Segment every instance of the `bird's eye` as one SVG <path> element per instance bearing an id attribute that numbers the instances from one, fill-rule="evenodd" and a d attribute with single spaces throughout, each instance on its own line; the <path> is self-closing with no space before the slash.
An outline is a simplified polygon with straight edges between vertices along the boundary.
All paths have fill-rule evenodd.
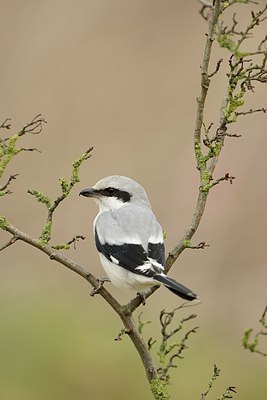
<path id="1" fill-rule="evenodd" d="M 116 189 L 112 187 L 108 187 L 105 191 L 108 195 L 113 195 L 116 191 Z"/>

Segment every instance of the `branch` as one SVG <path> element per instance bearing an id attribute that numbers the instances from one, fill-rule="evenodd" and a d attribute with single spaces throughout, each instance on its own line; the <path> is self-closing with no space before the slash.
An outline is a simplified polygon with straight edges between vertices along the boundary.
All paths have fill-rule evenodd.
<path id="1" fill-rule="evenodd" d="M 177 364 L 173 361 L 177 358 L 182 359 L 184 350 L 188 348 L 186 344 L 189 337 L 192 333 L 196 333 L 199 327 L 195 327 L 188 330 L 180 340 L 176 340 L 173 342 L 169 343 L 170 339 L 174 340 L 174 337 L 183 330 L 184 324 L 193 319 L 198 315 L 194 314 L 191 314 L 186 317 L 181 319 L 180 322 L 176 328 L 170 331 L 168 329 L 170 325 L 173 321 L 176 311 L 181 309 L 187 306 L 187 303 L 183 303 L 182 305 L 176 308 L 170 312 L 161 311 L 160 316 L 161 332 L 162 338 L 158 354 L 159 356 L 159 367 L 157 370 L 161 381 L 166 385 L 170 380 L 169 369 L 177 367 Z"/>
<path id="2" fill-rule="evenodd" d="M 134 345 L 143 363 L 147 378 L 152 387 L 153 385 L 153 391 L 160 384 L 157 379 L 157 372 L 153 363 L 153 361 L 149 351 L 147 345 L 138 330 L 135 324 L 131 313 L 129 313 L 127 307 L 120 305 L 114 297 L 103 287 L 99 288 L 99 283 L 97 278 L 81 266 L 74 261 L 66 257 L 59 252 L 48 245 L 44 246 L 41 244 L 39 239 L 33 238 L 10 224 L 2 216 L 0 219 L 0 227 L 13 235 L 15 238 L 31 245 L 46 254 L 50 259 L 58 262 L 82 277 L 95 288 L 98 288 L 99 295 L 107 302 L 120 318 L 124 325 L 125 329 L 125 333 L 127 333 Z"/>
<path id="3" fill-rule="evenodd" d="M 170 328 L 174 321 L 177 311 L 188 307 L 192 307 L 192 303 L 185 302 L 170 312 L 163 310 L 160 313 L 159 318 L 161 326 L 161 341 L 159 345 L 159 349 L 157 353 L 159 357 L 159 366 L 157 370 L 158 377 L 156 381 L 158 382 L 158 389 L 160 388 L 162 396 L 157 392 L 155 390 L 155 399 L 164 400 L 170 398 L 166 390 L 167 385 L 170 383 L 169 369 L 178 367 L 174 359 L 183 359 L 183 352 L 188 348 L 187 343 L 190 335 L 197 332 L 198 327 L 195 327 L 188 330 L 182 335 L 186 324 L 193 319 L 196 318 L 196 314 L 191 314 L 186 317 L 182 318 L 175 328 L 171 330 Z M 142 312 L 138 317 L 138 329 L 141 334 L 145 326 L 151 323 L 151 321 L 141 321 Z M 148 350 L 151 350 L 152 346 L 158 341 L 150 337 L 147 342 L 147 346 Z M 121 337 L 126 333 L 123 329 L 115 340 L 121 340 Z"/>
<path id="4" fill-rule="evenodd" d="M 78 159 L 73 162 L 72 167 L 73 167 L 70 179 L 62 178 L 60 179 L 60 183 L 62 194 L 56 198 L 56 200 L 52 202 L 50 198 L 39 191 L 34 189 L 32 190 L 28 190 L 28 193 L 34 196 L 38 201 L 46 206 L 48 212 L 47 219 L 40 236 L 40 241 L 44 246 L 49 243 L 51 239 L 52 229 L 53 215 L 55 211 L 61 202 L 66 199 L 69 194 L 74 186 L 79 182 L 79 170 L 83 162 L 91 157 L 91 153 L 94 147 L 90 147 L 86 152 L 81 155 Z"/>
<path id="5" fill-rule="evenodd" d="M 7 221 L 5 217 L 0 217 L 0 229 L 4 230 L 12 234 L 12 238 L 0 248 L 2 250 L 20 240 L 38 249 L 47 255 L 50 259 L 58 262 L 82 277 L 95 288 L 102 298 L 108 303 L 121 319 L 124 325 L 124 332 L 127 333 L 134 345 L 143 363 L 147 378 L 154 393 L 159 393 L 162 389 L 148 348 L 137 328 L 132 317 L 132 313 L 127 306 L 120 305 L 114 297 L 103 287 L 99 287 L 99 280 L 84 268 L 72 260 L 62 255 L 57 249 L 68 248 L 72 243 L 76 243 L 77 239 L 84 239 L 79 235 L 63 245 L 50 246 L 51 233 L 53 216 L 55 211 L 61 202 L 67 197 L 74 186 L 79 180 L 79 170 L 82 163 L 86 160 L 91 157 L 91 152 L 93 148 L 90 148 L 75 161 L 72 163 L 72 171 L 69 181 L 65 178 L 60 178 L 61 195 L 57 197 L 55 201 L 51 201 L 49 197 L 36 190 L 30 190 L 29 193 L 46 206 L 48 213 L 46 222 L 39 239 L 34 238 L 18 229 Z M 18 138 L 28 133 L 35 134 L 39 134 L 42 130 L 42 125 L 45 121 L 38 115 L 17 134 L 5 139 L 1 139 L 0 143 L 1 147 L 0 156 L 0 177 L 13 157 L 25 148 L 17 148 L 16 145 Z M 2 128 L 9 129 L 8 119 L 2 124 Z M 14 178 L 10 179 L 3 187 L 4 190 Z M 165 398 L 167 399 L 167 393 Z"/>
<path id="6" fill-rule="evenodd" d="M 267 334 L 267 304 L 262 315 L 259 321 L 261 326 L 261 328 L 255 335 L 253 340 L 251 340 L 251 335 L 253 331 L 253 329 L 251 328 L 244 331 L 242 339 L 242 344 L 244 348 L 252 352 L 263 356 L 267 356 L 267 352 L 262 352 L 264 351 L 259 350 L 259 340 L 261 336 L 266 336 Z"/>
<path id="7" fill-rule="evenodd" d="M 6 118 L 0 126 L 0 129 L 9 129 L 7 130 L 11 129 L 11 120 L 10 118 Z"/>
<path id="8" fill-rule="evenodd" d="M 7 184 L 5 184 L 1 187 L 0 188 L 0 196 L 8 194 L 9 194 L 13 193 L 9 190 L 6 190 L 8 186 L 9 186 L 11 182 L 17 178 L 18 174 L 13 174 L 12 176 L 11 174 L 6 183 Z"/>
<path id="9" fill-rule="evenodd" d="M 208 394 L 212 388 L 214 384 L 214 383 L 219 376 L 220 372 L 220 369 L 214 363 L 213 373 L 208 385 L 208 386 L 206 390 L 201 396 L 201 400 L 204 400 L 205 398 Z"/>
<path id="10" fill-rule="evenodd" d="M 213 387 L 215 382 L 218 378 L 220 375 L 220 369 L 214 363 L 213 374 L 207 388 L 205 392 L 201 395 L 201 399 L 199 400 L 205 400 L 207 396 Z M 237 393 L 236 390 L 237 389 L 233 386 L 228 386 L 230 387 L 227 387 L 223 394 L 222 394 L 218 400 L 222 400 L 229 399 L 233 398 L 233 395 Z"/>
<path id="11" fill-rule="evenodd" d="M 71 245 L 73 244 L 75 251 L 76 249 L 76 244 L 80 239 L 85 241 L 86 237 L 82 235 L 76 235 L 70 240 L 66 243 L 63 244 L 53 245 L 51 247 L 56 250 L 69 250 Z"/>
<path id="12" fill-rule="evenodd" d="M 218 25 L 218 31 L 217 33 L 218 37 L 218 41 L 221 46 L 228 49 L 237 59 L 245 55 L 254 54 L 260 54 L 262 46 L 265 40 L 261 42 L 256 53 L 254 52 L 246 52 L 244 53 L 239 50 L 244 41 L 252 37 L 253 29 L 267 18 L 264 14 L 267 10 L 267 3 L 263 8 L 257 12 L 251 12 L 251 21 L 244 30 L 237 30 L 238 21 L 236 19 L 236 13 L 233 14 L 232 19 L 232 25 L 229 27 L 224 25 L 224 23 L 222 20 Z M 233 1 L 228 4 L 227 8 L 228 8 L 239 1 Z M 237 41 L 234 40 L 235 37 L 238 37 Z M 257 4 L 256 2 L 253 4 Z"/>
<path id="13" fill-rule="evenodd" d="M 194 134 L 194 144 L 195 156 L 197 163 L 197 167 L 200 173 L 201 187 L 205 186 L 207 182 L 207 174 L 209 176 L 213 171 L 216 164 L 207 171 L 207 165 L 201 149 L 201 130 L 203 126 L 204 114 L 204 109 L 210 83 L 209 68 L 212 47 L 214 40 L 214 31 L 222 10 L 221 0 L 215 0 L 209 21 L 208 32 L 206 35 L 206 40 L 204 52 L 201 69 L 201 90 L 200 95 L 197 100 L 197 113 Z M 191 240 L 199 225 L 205 209 L 208 193 L 199 189 L 198 198 L 193 216 L 191 221 L 183 236 L 175 247 L 170 253 L 166 261 L 166 272 L 170 269 L 179 256 L 186 247 L 184 243 Z M 216 69 L 219 69 L 220 63 L 218 63 Z"/>
<path id="14" fill-rule="evenodd" d="M 148 347 L 137 328 L 133 319 L 131 310 L 126 306 L 120 305 L 114 297 L 103 287 L 99 287 L 99 280 L 80 265 L 62 255 L 56 248 L 67 248 L 70 244 L 75 243 L 80 236 L 74 238 L 65 245 L 60 245 L 50 246 L 51 233 L 53 216 L 55 211 L 61 202 L 67 197 L 74 186 L 79 180 L 79 170 L 82 163 L 86 160 L 91 157 L 91 152 L 93 148 L 90 148 L 75 161 L 72 163 L 72 171 L 69 181 L 65 178 L 60 178 L 60 183 L 62 194 L 53 201 L 41 192 L 36 190 L 29 191 L 37 200 L 46 206 L 48 213 L 46 222 L 39 239 L 34 238 L 23 232 L 8 222 L 4 217 L 0 217 L 0 229 L 5 230 L 14 236 L 5 244 L 0 249 L 3 250 L 17 241 L 20 240 L 30 245 L 35 247 L 47 255 L 50 259 L 58 262 L 82 277 L 95 288 L 100 295 L 112 308 L 122 320 L 124 327 L 124 332 L 128 334 L 138 353 L 143 364 L 153 394 L 162 392 L 162 385 L 159 380 Z M 29 133 L 37 134 L 41 132 L 43 119 L 40 119 L 38 115 L 17 134 L 1 142 L 0 173 L 3 173 L 10 160 L 22 150 L 15 147 L 19 137 Z M 168 395 L 166 390 L 164 390 L 166 396 L 161 400 L 167 399 Z"/>
<path id="15" fill-rule="evenodd" d="M 214 180 L 213 175 L 226 137 L 240 137 L 240 135 L 228 133 L 228 126 L 236 121 L 239 116 L 251 114 L 258 112 L 267 112 L 264 107 L 243 111 L 237 110 L 243 105 L 246 92 L 254 90 L 253 83 L 267 83 L 267 52 L 265 48 L 267 36 L 260 42 L 256 51 L 245 53 L 240 53 L 240 46 L 245 41 L 256 26 L 266 19 L 265 14 L 267 10 L 267 5 L 261 10 L 252 14 L 251 22 L 243 32 L 236 29 L 237 24 L 236 15 L 233 15 L 231 28 L 226 27 L 220 17 L 223 11 L 239 1 L 235 0 L 224 2 L 219 1 L 209 2 L 200 0 L 202 6 L 201 14 L 209 23 L 201 69 L 201 87 L 200 94 L 197 100 L 197 114 L 194 133 L 194 147 L 197 166 L 200 176 L 200 187 L 193 217 L 183 236 L 175 247 L 169 254 L 166 263 L 166 272 L 170 269 L 179 256 L 191 240 L 198 228 L 204 212 L 209 191 L 220 182 L 227 180 L 232 183 L 234 177 L 227 174 L 220 178 Z M 214 73 L 209 73 L 210 58 L 212 46 L 216 36 L 221 47 L 226 47 L 232 54 L 229 61 L 228 86 L 221 106 L 219 123 L 214 136 L 210 137 L 212 124 L 206 129 L 204 121 L 204 110 L 211 79 L 219 71 L 222 61 L 218 60 Z M 245 55 L 262 57 L 261 62 L 245 59 Z M 238 35 L 238 39 L 235 43 L 232 38 Z M 255 3 L 250 0 L 243 3 Z M 203 143 L 207 150 L 203 149 Z M 204 127 L 204 134 L 201 133 Z"/>
<path id="16" fill-rule="evenodd" d="M 18 154 L 23 151 L 40 151 L 35 148 L 28 149 L 24 148 L 20 148 L 16 147 L 17 142 L 20 137 L 28 133 L 33 134 L 39 134 L 42 132 L 43 124 L 47 122 L 42 118 L 40 113 L 29 123 L 24 126 L 22 130 L 18 133 L 10 137 L 3 139 L 0 138 L 0 178 L 1 178 L 5 170 L 12 159 Z M 1 128 L 11 129 L 10 119 L 6 119 L 0 127 Z"/>
<path id="17" fill-rule="evenodd" d="M 210 184 L 210 188 L 211 188 L 223 181 L 227 181 L 231 183 L 229 184 L 232 184 L 234 179 L 235 179 L 235 177 L 230 175 L 229 173 L 226 173 L 223 177 L 219 178 L 214 181 L 213 180 Z"/>
<path id="18" fill-rule="evenodd" d="M 178 243 L 167 257 L 165 270 L 168 272 L 185 248 L 191 247 L 191 240 L 198 228 L 205 210 L 208 195 L 210 190 L 215 186 L 222 181 L 227 180 L 232 184 L 234 177 L 229 174 L 214 180 L 213 175 L 215 169 L 226 137 L 239 137 L 242 135 L 228 133 L 227 129 L 229 124 L 235 122 L 238 114 L 237 109 L 244 102 L 243 98 L 244 92 L 236 94 L 236 90 L 242 82 L 246 82 L 248 87 L 251 82 L 252 76 L 249 70 L 243 74 L 244 60 L 240 59 L 235 62 L 230 58 L 229 64 L 228 85 L 221 106 L 218 124 L 214 137 L 210 137 L 213 124 L 212 122 L 207 129 L 204 122 L 204 110 L 205 106 L 211 79 L 219 70 L 221 64 L 221 60 L 218 61 L 214 72 L 210 74 L 209 70 L 212 46 L 215 38 L 218 34 L 216 30 L 218 26 L 219 19 L 224 10 L 224 4 L 218 0 L 216 0 L 213 7 L 209 4 L 202 4 L 209 9 L 208 19 L 209 23 L 201 69 L 201 83 L 200 94 L 197 100 L 197 113 L 194 134 L 194 149 L 197 166 L 200 177 L 200 183 L 198 195 L 194 212 L 191 220 L 184 234 Z M 140 297 L 136 297 L 128 303 L 128 309 L 132 312 L 141 305 Z M 265 70 L 265 56 L 258 72 L 263 74 Z M 146 299 L 158 289 L 154 287 L 146 293 Z M 208 148 L 208 152 L 204 151 L 202 143 Z M 265 42 L 263 40 L 260 45 L 262 49 Z M 234 0 L 229 3 L 234 4 Z M 244 80 L 240 82 L 240 77 Z M 266 111 L 262 107 L 261 111 Z M 204 133 L 202 135 L 202 129 L 204 129 Z M 254 113 L 253 109 L 250 113 Z M 253 67 L 258 67 L 253 64 Z"/>
<path id="19" fill-rule="evenodd" d="M 1 246 L 0 247 L 0 251 L 2 251 L 16 242 L 18 239 L 17 237 L 13 236 L 8 242 Z"/>
<path id="20" fill-rule="evenodd" d="M 190 242 L 189 240 L 184 242 L 185 247 L 191 249 L 197 249 L 195 250 L 201 249 L 205 249 L 206 247 L 210 247 L 210 245 L 209 245 L 204 241 L 201 242 L 196 245 L 192 245 L 191 240 Z"/>
<path id="21" fill-rule="evenodd" d="M 255 113 L 261 112 L 266 113 L 267 111 L 267 109 L 262 107 L 263 108 L 255 109 L 251 109 L 247 111 L 240 112 L 236 112 L 236 115 L 239 116 L 244 115 L 242 116 L 249 115 Z M 232 134 L 231 136 L 233 136 Z"/>
<path id="22" fill-rule="evenodd" d="M 256 52 L 249 52 L 250 56 L 261 55 L 263 60 L 260 65 L 254 64 L 244 59 L 240 51 L 240 46 L 249 35 L 252 29 L 265 18 L 260 14 L 252 14 L 252 23 L 242 37 L 242 32 L 237 32 L 237 22 L 234 15 L 231 31 L 218 23 L 223 10 L 239 0 L 231 0 L 226 3 L 219 0 L 209 2 L 201 0 L 203 15 L 209 22 L 201 70 L 201 83 L 200 94 L 197 100 L 197 115 L 194 132 L 194 149 L 197 167 L 200 175 L 200 183 L 197 201 L 192 219 L 182 238 L 169 255 L 166 262 L 166 272 L 170 269 L 181 253 L 186 248 L 205 248 L 205 242 L 201 242 L 198 246 L 192 246 L 190 242 L 199 225 L 205 209 L 208 194 L 211 188 L 226 179 L 231 183 L 234 178 L 227 174 L 221 178 L 213 180 L 213 173 L 218 161 L 226 136 L 239 136 L 227 133 L 228 126 L 236 121 L 237 117 L 241 115 L 251 114 L 261 109 L 256 109 L 249 112 L 236 110 L 244 104 L 244 96 L 246 91 L 253 91 L 255 82 L 266 83 L 267 79 L 266 67 L 267 55 L 264 49 L 267 39 L 262 40 Z M 182 329 L 184 323 L 196 316 L 193 314 L 181 320 L 180 325 L 171 332 L 167 331 L 167 327 L 172 320 L 174 314 L 162 312 L 161 318 L 162 332 L 162 346 L 160 356 L 164 358 L 158 371 L 155 367 L 149 350 L 153 343 L 151 338 L 146 344 L 141 334 L 141 322 L 136 326 L 132 317 L 132 313 L 141 303 L 141 297 L 137 296 L 125 305 L 121 305 L 103 286 L 99 287 L 99 280 L 80 265 L 60 253 L 57 249 L 65 249 L 78 239 L 74 238 L 65 245 L 50 245 L 53 217 L 55 210 L 68 195 L 74 186 L 79 180 L 78 173 L 82 162 L 91 156 L 92 147 L 73 163 L 73 167 L 70 179 L 60 178 L 61 194 L 53 201 L 41 192 L 36 190 L 29 191 L 38 201 L 44 204 L 47 209 L 47 219 L 39 239 L 33 238 L 10 224 L 4 217 L 0 217 L 0 228 L 10 233 L 13 237 L 0 248 L 1 251 L 17 241 L 21 240 L 45 253 L 50 259 L 58 262 L 82 277 L 95 288 L 100 295 L 118 315 L 124 326 L 118 337 L 127 334 L 133 343 L 142 361 L 153 394 L 156 399 L 164 400 L 169 398 L 166 386 L 169 368 L 175 367 L 174 358 L 181 358 L 182 351 L 186 348 L 186 342 L 190 334 L 195 332 L 197 328 L 190 329 L 184 336 L 180 342 L 172 345 L 167 344 L 168 340 Z M 204 110 L 210 84 L 211 78 L 219 72 L 222 61 L 219 59 L 213 73 L 209 73 L 212 46 L 216 35 L 221 37 L 219 43 L 230 50 L 232 55 L 229 61 L 228 87 L 220 111 L 220 117 L 215 134 L 211 137 L 212 123 L 206 130 L 204 122 Z M 17 134 L 5 139 L 0 139 L 0 178 L 13 157 L 23 150 L 32 151 L 37 149 L 16 148 L 17 139 L 27 133 L 38 134 L 42 131 L 42 125 L 46 122 L 39 114 Z M 236 391 L 230 386 L 221 397 L 221 399 L 231 398 L 231 393 Z M 239 36 L 237 44 L 230 40 L 226 40 L 230 34 Z M 6 119 L 0 128 L 10 129 L 10 122 Z M 156 291 L 158 287 L 153 287 L 146 294 L 146 298 Z M 212 381 L 217 378 L 218 371 L 217 366 Z M 210 388 L 202 396 L 203 400 L 208 393 Z M 209 12 L 204 16 L 204 8 Z M 265 313 L 262 321 L 265 325 Z"/>
<path id="23" fill-rule="evenodd" d="M 213 73 L 209 74 L 208 77 L 209 78 L 210 78 L 217 74 L 223 61 L 222 57 L 221 59 L 218 60 L 216 67 Z"/>
<path id="24" fill-rule="evenodd" d="M 33 118 L 31 122 L 27 123 L 21 130 L 18 134 L 19 138 L 20 137 L 28 133 L 33 134 L 39 134 L 41 133 L 43 128 L 43 124 L 47 123 L 47 122 L 43 117 L 42 119 L 41 114 L 38 114 L 37 116 Z"/>

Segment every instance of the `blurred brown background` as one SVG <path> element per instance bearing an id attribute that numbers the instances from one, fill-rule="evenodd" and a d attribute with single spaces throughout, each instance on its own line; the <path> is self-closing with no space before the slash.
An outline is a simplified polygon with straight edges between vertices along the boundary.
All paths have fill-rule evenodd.
<path id="1" fill-rule="evenodd" d="M 81 169 L 81 182 L 57 211 L 53 227 L 54 243 L 66 242 L 77 234 L 84 234 L 88 238 L 67 254 L 99 277 L 102 273 L 92 236 L 92 223 L 97 211 L 95 203 L 77 196 L 80 190 L 93 184 L 102 177 L 113 174 L 131 176 L 146 188 L 156 215 L 167 233 L 166 250 L 171 250 L 182 235 L 191 218 L 197 196 L 198 180 L 192 145 L 197 97 L 199 93 L 200 65 L 204 45 L 206 25 L 198 14 L 198 3 L 160 0 L 22 1 L 1 2 L 0 33 L 1 63 L 0 67 L 1 119 L 13 118 L 13 134 L 40 112 L 48 122 L 42 134 L 23 138 L 23 147 L 38 147 L 43 153 L 21 153 L 12 163 L 5 174 L 20 173 L 19 177 L 12 185 L 13 194 L 2 199 L 1 213 L 21 229 L 38 238 L 45 218 L 45 208 L 26 192 L 28 188 L 37 188 L 53 198 L 59 193 L 58 177 L 70 175 L 72 161 L 91 145 L 95 146 L 93 156 Z M 185 251 L 170 274 L 199 293 L 203 303 L 190 311 L 198 312 L 199 334 L 192 338 L 185 358 L 174 372 L 171 390 L 175 398 L 198 399 L 207 386 L 215 361 L 223 372 L 213 394 L 214 399 L 228 384 L 238 387 L 238 399 L 266 399 L 266 360 L 242 350 L 240 340 L 245 327 L 256 327 L 267 298 L 266 241 L 266 116 L 258 114 L 242 120 L 232 128 L 232 133 L 242 133 L 241 139 L 228 139 L 216 172 L 216 178 L 228 172 L 237 177 L 233 185 L 223 183 L 212 190 L 201 225 L 194 239 L 195 244 L 204 240 L 211 246 L 205 250 Z M 121 323 L 99 296 L 91 299 L 89 286 L 80 278 L 23 243 L 18 243 L 1 253 L 0 286 L 0 398 L 6 400 L 61 399 L 94 400 L 151 398 L 138 357 L 127 338 L 118 343 L 113 340 L 121 328 Z M 143 319 L 154 321 L 147 329 L 147 335 L 159 336 L 158 314 L 161 309 L 171 309 L 180 304 L 180 300 L 162 288 L 151 298 L 143 312 Z M 206 124 L 218 121 L 220 103 L 224 94 L 225 77 L 222 72 L 213 79 L 206 115 Z M 260 88 L 254 96 L 249 96 L 248 108 L 266 106 L 266 88 Z M 243 24 L 247 21 L 251 6 L 238 7 L 238 18 Z M 223 73 L 227 65 L 228 52 L 216 49 L 213 60 L 214 67 L 219 57 L 224 57 Z M 131 296 L 110 286 L 110 290 L 123 303 Z M 258 39 L 264 37 L 267 28 L 264 24 L 256 30 Z M 0 231 L 1 244 L 10 237 Z"/>

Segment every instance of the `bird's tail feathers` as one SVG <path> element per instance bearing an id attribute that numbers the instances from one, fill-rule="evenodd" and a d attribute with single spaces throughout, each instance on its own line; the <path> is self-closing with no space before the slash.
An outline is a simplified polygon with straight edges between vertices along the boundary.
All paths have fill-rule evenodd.
<path id="1" fill-rule="evenodd" d="M 189 289 L 183 285 L 177 282 L 173 279 L 163 274 L 159 274 L 161 275 L 156 275 L 155 274 L 154 279 L 161 283 L 171 291 L 182 298 L 186 300 L 192 301 L 193 300 L 198 298 L 198 296 L 193 292 Z"/>

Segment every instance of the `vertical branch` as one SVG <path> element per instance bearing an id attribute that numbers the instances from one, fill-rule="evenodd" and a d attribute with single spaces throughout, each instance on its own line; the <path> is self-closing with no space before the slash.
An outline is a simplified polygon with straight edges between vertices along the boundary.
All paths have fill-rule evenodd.
<path id="1" fill-rule="evenodd" d="M 122 306 L 118 313 L 126 329 L 125 333 L 126 332 L 129 336 L 135 347 L 138 352 L 143 364 L 146 374 L 147 379 L 149 383 L 157 379 L 157 372 L 155 367 L 150 353 L 148 347 L 139 331 L 131 315 L 126 312 L 123 306 Z"/>
<path id="2" fill-rule="evenodd" d="M 180 241 L 170 253 L 166 262 L 166 271 L 168 271 L 184 249 L 186 248 L 185 242 L 191 240 L 199 225 L 205 209 L 208 193 L 209 192 L 203 189 L 209 180 L 211 172 L 207 168 L 207 157 L 203 154 L 201 144 L 201 131 L 203 126 L 204 114 L 204 109 L 210 83 L 209 68 L 212 46 L 214 41 L 215 29 L 222 10 L 221 0 L 215 0 L 211 15 L 209 20 L 208 31 L 206 35 L 206 40 L 203 58 L 201 68 L 201 90 L 199 98 L 197 100 L 197 112 L 194 133 L 194 150 L 197 163 L 197 167 L 199 171 L 201 184 L 195 209 L 191 222 Z M 215 167 L 216 163 L 214 163 L 213 170 Z"/>
<path id="3" fill-rule="evenodd" d="M 223 22 L 219 22 L 219 18 L 225 9 L 239 1 L 223 2 L 218 0 L 214 0 L 213 4 L 200 2 L 212 12 L 204 19 L 209 20 L 209 24 L 203 58 L 201 68 L 201 89 L 199 98 L 197 100 L 197 114 L 194 133 L 194 149 L 197 166 L 200 176 L 200 184 L 197 202 L 191 222 L 180 241 L 170 253 L 166 262 L 166 271 L 168 271 L 181 253 L 189 244 L 201 221 L 205 208 L 209 192 L 212 187 L 224 180 L 232 183 L 234 178 L 228 173 L 213 182 L 213 173 L 216 167 L 226 136 L 239 137 L 240 135 L 227 133 L 228 126 L 236 121 L 240 115 L 244 115 L 251 114 L 255 112 L 266 112 L 266 108 L 253 109 L 246 111 L 237 111 L 244 103 L 244 98 L 246 91 L 254 89 L 253 83 L 267 83 L 267 77 L 266 65 L 267 61 L 267 52 L 265 48 L 266 36 L 260 43 L 257 50 L 244 53 L 240 53 L 240 45 L 250 36 L 252 29 L 267 18 L 265 15 L 267 10 L 267 4 L 263 9 L 256 13 L 252 12 L 252 20 L 245 30 L 238 31 L 236 28 L 237 22 L 234 14 L 232 18 L 233 22 L 230 28 L 224 26 Z M 204 123 L 204 111 L 211 78 L 217 73 L 223 60 L 218 61 L 214 72 L 209 75 L 209 68 L 212 45 L 215 38 L 216 37 L 220 46 L 225 47 L 231 52 L 231 56 L 229 60 L 229 72 L 227 75 L 228 80 L 225 97 L 222 102 L 220 110 L 220 117 L 217 130 L 213 137 L 209 137 L 209 132 L 212 126 L 206 129 Z M 202 130 L 204 126 L 205 132 L 205 137 L 202 144 Z M 257 59 L 252 59 L 258 55 L 262 56 L 261 62 Z M 231 37 L 240 37 L 236 44 Z M 248 60 L 244 58 L 246 54 L 252 58 Z M 203 144 L 206 148 L 204 152 Z M 244 1 L 245 4 L 250 1 Z"/>
<path id="4" fill-rule="evenodd" d="M 205 103 L 210 83 L 209 72 L 208 72 L 211 54 L 212 47 L 214 39 L 215 28 L 218 22 L 219 17 L 221 13 L 221 0 L 215 0 L 214 7 L 210 17 L 208 28 L 208 32 L 206 35 L 206 40 L 201 68 L 201 92 L 199 97 L 197 100 L 198 106 L 197 111 L 195 128 L 194 133 L 194 142 L 197 148 L 200 143 L 201 137 L 201 132 L 203 124 Z M 195 155 L 198 162 L 198 152 L 195 146 Z"/>

